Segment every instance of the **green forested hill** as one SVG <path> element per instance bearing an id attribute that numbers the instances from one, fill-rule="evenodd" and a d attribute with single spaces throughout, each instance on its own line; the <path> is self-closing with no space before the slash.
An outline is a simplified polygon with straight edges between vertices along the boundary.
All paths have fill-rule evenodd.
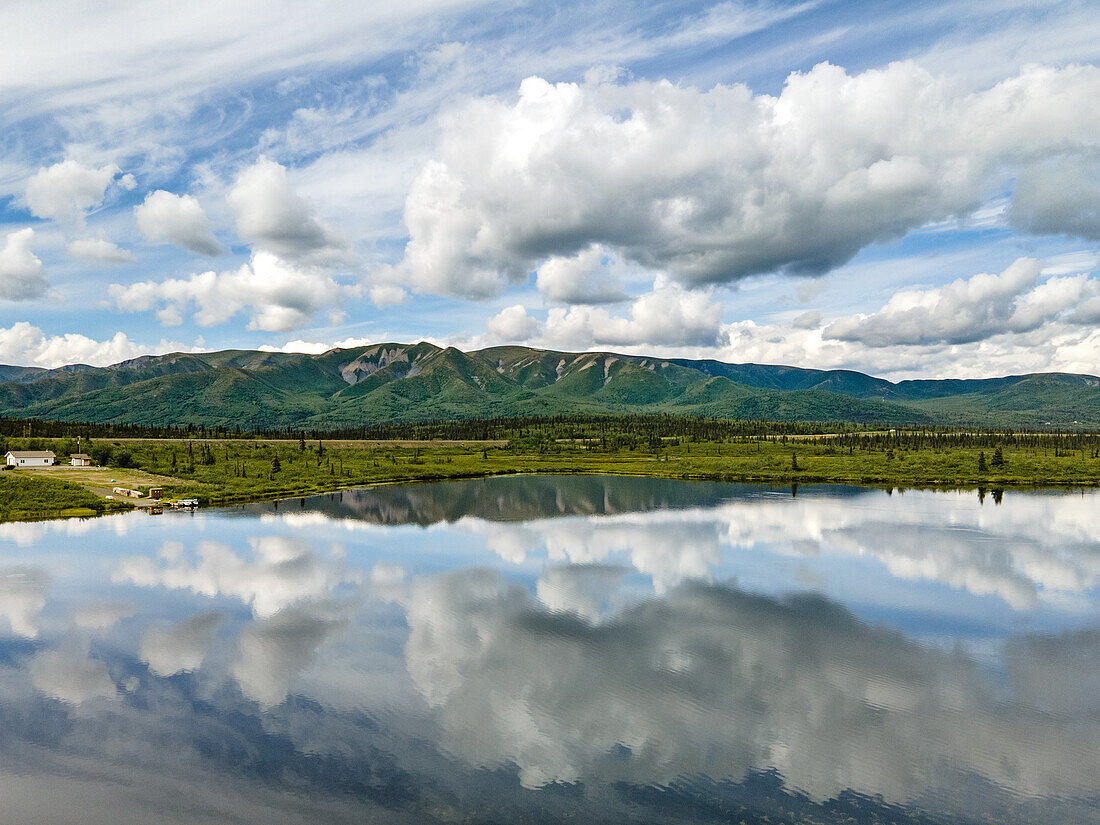
<path id="1" fill-rule="evenodd" d="M 0 366 L 0 414 L 44 419 L 160 425 L 179 424 L 257 428 L 335 429 L 375 423 L 578 413 L 663 413 L 787 421 L 841 421 L 881 425 L 930 424 L 1030 427 L 1100 426 L 1100 378 L 1053 373 L 979 380 L 890 381 L 851 371 L 630 356 L 599 352 L 566 353 L 511 346 L 465 352 L 424 343 L 410 345 L 389 343 L 312 355 L 233 350 L 211 353 L 146 356 L 102 369 L 79 365 L 52 370 Z"/>

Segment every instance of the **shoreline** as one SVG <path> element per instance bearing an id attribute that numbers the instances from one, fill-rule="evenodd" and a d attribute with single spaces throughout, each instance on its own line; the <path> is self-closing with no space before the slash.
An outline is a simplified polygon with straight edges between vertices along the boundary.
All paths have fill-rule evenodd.
<path id="1" fill-rule="evenodd" d="M 555 468 L 500 468 L 483 471 L 446 474 L 410 474 L 404 477 L 348 480 L 328 485 L 314 485 L 266 490 L 252 494 L 202 495 L 197 509 L 210 509 L 260 503 L 291 500 L 358 489 L 438 483 L 510 476 L 538 475 L 587 476 L 603 475 L 683 481 L 758 485 L 796 490 L 804 486 L 847 486 L 894 491 L 921 490 L 949 492 L 1042 491 L 1072 492 L 1100 488 L 1100 479 L 1093 477 L 1070 479 L 967 478 L 950 480 L 878 475 L 857 477 L 840 475 L 736 473 L 725 471 L 688 471 L 671 467 L 652 472 L 634 468 L 615 469 L 594 467 L 569 469 Z M 12 523 L 94 518 L 150 508 L 150 504 L 124 500 L 109 500 L 103 510 L 98 512 L 88 507 L 70 507 L 61 509 L 14 511 L 0 515 L 0 524 Z"/>
<path id="2" fill-rule="evenodd" d="M 577 432 L 551 424 L 517 431 L 510 440 L 474 441 L 272 441 L 184 439 L 96 440 L 84 445 L 97 462 L 96 466 L 72 466 L 66 458 L 75 448 L 64 441 L 38 442 L 37 448 L 50 447 L 59 458 L 53 466 L 0 471 L 0 522 L 80 517 L 190 499 L 205 507 L 324 495 L 351 488 L 525 474 L 613 475 L 782 486 L 836 484 L 894 489 L 1080 489 L 1100 487 L 1100 438 L 1088 435 L 1054 439 L 1041 435 L 877 431 L 799 439 L 784 436 L 710 437 L 689 431 L 672 436 L 626 427 L 604 433 Z"/>

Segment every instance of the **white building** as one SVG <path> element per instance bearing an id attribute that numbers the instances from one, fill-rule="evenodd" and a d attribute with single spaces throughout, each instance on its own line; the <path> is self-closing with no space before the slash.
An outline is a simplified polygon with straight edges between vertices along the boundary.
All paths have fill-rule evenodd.
<path id="1" fill-rule="evenodd" d="M 8 466 L 19 467 L 37 467 L 50 466 L 54 465 L 55 455 L 52 451 L 8 451 L 5 457 Z"/>

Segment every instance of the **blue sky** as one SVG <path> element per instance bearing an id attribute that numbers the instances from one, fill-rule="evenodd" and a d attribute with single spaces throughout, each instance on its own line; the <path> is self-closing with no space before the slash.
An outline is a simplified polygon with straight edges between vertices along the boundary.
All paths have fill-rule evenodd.
<path id="1" fill-rule="evenodd" d="M 1100 374 L 1100 14 L 1093 3 L 540 3 L 434 1 L 415 3 L 188 3 L 44 3 L 0 12 L 0 243 L 0 362 L 51 366 L 79 361 L 104 365 L 147 352 L 260 346 L 314 351 L 366 342 L 430 340 L 466 348 L 508 343 L 860 369 L 891 377 L 991 375 L 1050 369 Z"/>

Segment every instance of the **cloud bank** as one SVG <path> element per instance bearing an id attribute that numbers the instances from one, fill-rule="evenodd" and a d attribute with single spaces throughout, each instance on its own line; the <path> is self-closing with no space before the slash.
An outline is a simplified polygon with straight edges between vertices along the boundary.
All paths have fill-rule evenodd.
<path id="1" fill-rule="evenodd" d="M 20 321 L 7 328 L 0 328 L 0 363 L 18 364 L 50 368 L 71 364 L 109 365 L 145 354 L 178 351 L 193 351 L 195 347 L 162 339 L 157 345 L 132 341 L 124 332 L 118 332 L 109 339 L 99 340 L 76 333 L 49 335 L 40 328 L 25 321 Z"/>
<path id="2" fill-rule="evenodd" d="M 249 314 L 249 330 L 285 331 L 307 325 L 321 309 L 338 307 L 344 299 L 345 289 L 320 268 L 284 260 L 271 252 L 256 251 L 249 262 L 236 269 L 217 272 L 212 270 L 192 275 L 188 278 L 138 282 L 127 285 L 112 284 L 108 291 L 113 302 L 121 309 L 132 312 L 156 310 L 158 318 L 163 325 L 179 325 L 185 313 L 193 309 L 194 322 L 203 327 L 221 325 L 242 311 Z"/>
<path id="3" fill-rule="evenodd" d="M 1088 179 L 1100 140 L 1100 69 L 1090 66 L 1032 67 L 983 91 L 964 93 L 910 61 L 853 75 L 828 63 L 789 76 L 779 96 L 755 95 L 744 85 L 719 85 L 705 91 L 664 81 L 556 83 L 533 77 L 522 82 L 515 102 L 497 98 L 472 99 L 442 117 L 442 134 L 434 158 L 425 164 L 410 190 L 404 211 L 410 238 L 401 264 L 381 277 L 410 283 L 418 291 L 484 299 L 522 282 L 542 261 L 574 258 L 598 246 L 688 286 L 727 283 L 761 273 L 821 274 L 841 265 L 869 244 L 901 237 L 917 227 L 976 209 L 991 186 L 1004 184 L 1013 174 L 1041 176 L 1053 157 L 1063 178 Z M 1092 237 L 1100 228 L 1094 214 L 1059 196 L 1059 188 L 1024 184 L 1019 220 L 1033 229 Z M 559 299 L 598 300 L 567 289 L 574 275 L 543 274 L 545 289 Z"/>
<path id="4" fill-rule="evenodd" d="M 872 347 L 938 344 L 969 344 L 999 335 L 1031 332 L 1062 316 L 1068 323 L 1093 324 L 1100 320 L 1100 282 L 1085 275 L 1053 277 L 1040 284 L 1041 261 L 1021 257 L 1000 274 L 980 274 L 930 290 L 897 292 L 879 311 L 840 320 L 825 327 L 824 336 L 838 340 L 860 342 Z"/>

